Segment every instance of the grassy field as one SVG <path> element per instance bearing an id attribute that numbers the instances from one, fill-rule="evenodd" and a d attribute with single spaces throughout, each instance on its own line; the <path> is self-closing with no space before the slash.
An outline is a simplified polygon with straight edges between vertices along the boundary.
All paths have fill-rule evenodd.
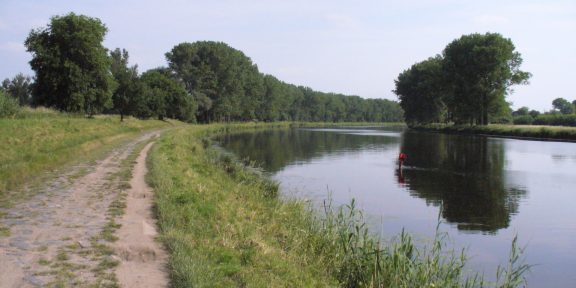
<path id="1" fill-rule="evenodd" d="M 519 252 L 514 241 L 509 265 L 499 270 L 497 283 L 486 283 L 481 278 L 465 269 L 466 254 L 445 249 L 444 236 L 440 232 L 427 248 L 417 248 L 408 234 L 398 235 L 384 246 L 368 231 L 361 213 L 352 204 L 342 207 L 326 207 L 324 214 L 311 210 L 307 204 L 299 201 L 278 199 L 278 185 L 260 174 L 257 169 L 244 166 L 232 158 L 213 149 L 207 137 L 215 133 L 282 126 L 287 124 L 258 125 L 252 124 L 192 126 L 170 131 L 157 141 L 148 159 L 149 172 L 148 179 L 155 191 L 156 212 L 161 232 L 161 238 L 171 254 L 169 269 L 173 287 L 421 287 L 517 287 L 523 283 L 522 275 L 528 267 L 519 262 Z"/>
<path id="2" fill-rule="evenodd" d="M 435 131 L 449 133 L 472 134 L 480 134 L 505 137 L 518 138 L 538 139 L 545 140 L 557 140 L 576 141 L 576 127 L 552 126 L 524 125 L 509 125 L 493 124 L 485 126 L 463 126 L 451 125 L 432 124 L 414 127 L 412 129 L 428 131 Z"/>
<path id="3" fill-rule="evenodd" d="M 130 118 L 121 123 L 118 116 L 98 116 L 92 120 L 81 116 L 63 114 L 50 110 L 42 109 L 38 110 L 26 109 L 17 118 L 7 119 L 0 119 L 0 203 L 4 206 L 7 202 L 7 191 L 15 189 L 24 183 L 31 183 L 38 179 L 47 172 L 61 167 L 65 164 L 80 160 L 91 160 L 101 152 L 133 137 L 146 130 L 173 126 L 170 122 L 151 120 L 143 121 Z M 12 194 L 9 198 L 17 198 L 19 194 Z"/>

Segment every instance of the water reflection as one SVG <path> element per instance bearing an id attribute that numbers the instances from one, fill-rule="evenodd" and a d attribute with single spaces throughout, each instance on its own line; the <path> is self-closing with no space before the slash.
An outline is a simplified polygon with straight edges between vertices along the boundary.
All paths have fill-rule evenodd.
<path id="1" fill-rule="evenodd" d="M 238 133 L 221 136 L 216 139 L 227 149 L 232 151 L 242 158 L 247 158 L 255 162 L 267 171 L 273 173 L 282 170 L 285 166 L 295 163 L 305 163 L 317 157 L 325 155 L 338 156 L 346 153 L 368 149 L 395 149 L 400 142 L 401 132 L 355 129 L 275 129 L 254 132 Z"/>
<path id="2" fill-rule="evenodd" d="M 491 139 L 484 137 L 476 137 L 439 134 L 406 132 L 402 140 L 401 148 L 408 156 L 402 171 L 396 171 L 398 181 L 406 185 L 412 195 L 424 199 L 430 204 L 443 206 L 442 216 L 446 221 L 457 224 L 458 230 L 469 231 L 479 231 L 490 233 L 509 226 L 512 215 L 517 213 L 520 198 L 526 194 L 525 189 L 518 187 L 508 187 L 505 170 L 505 151 L 504 142 L 497 139 Z"/>

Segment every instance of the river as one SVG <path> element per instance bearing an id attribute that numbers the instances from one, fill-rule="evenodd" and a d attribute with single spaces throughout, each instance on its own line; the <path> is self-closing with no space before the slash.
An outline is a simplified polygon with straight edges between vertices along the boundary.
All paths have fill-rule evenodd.
<path id="1" fill-rule="evenodd" d="M 423 243 L 433 238 L 440 217 L 440 231 L 449 234 L 448 245 L 455 249 L 467 248 L 469 268 L 484 274 L 487 279 L 493 279 L 498 265 L 506 265 L 512 240 L 517 234 L 520 246 L 525 248 L 524 261 L 534 266 L 526 276 L 529 287 L 576 287 L 576 206 L 576 143 L 532 141 L 476 136 L 452 135 L 365 127 L 360 128 L 310 129 L 276 129 L 225 135 L 218 139 L 220 145 L 240 158 L 254 161 L 279 182 L 284 197 L 295 197 L 308 199 L 317 206 L 329 197 L 335 205 L 347 204 L 354 198 L 367 217 L 373 231 L 386 239 L 399 234 L 404 229 Z M 400 152 L 406 153 L 407 158 L 401 170 L 396 161 Z"/>

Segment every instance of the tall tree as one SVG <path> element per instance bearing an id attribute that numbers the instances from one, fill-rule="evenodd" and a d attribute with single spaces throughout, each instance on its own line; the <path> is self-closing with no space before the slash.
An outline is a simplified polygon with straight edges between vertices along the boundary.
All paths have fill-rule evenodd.
<path id="1" fill-rule="evenodd" d="M 443 52 L 443 68 L 450 92 L 449 105 L 457 122 L 467 122 L 471 124 L 488 124 L 490 111 L 495 109 L 491 106 L 505 103 L 504 97 L 511 91 L 510 86 L 517 84 L 525 84 L 530 77 L 530 73 L 519 70 L 522 60 L 520 53 L 516 51 L 512 41 L 495 33 L 465 35 L 447 45 Z"/>
<path id="2" fill-rule="evenodd" d="M 153 69 L 147 71 L 140 77 L 145 86 L 146 99 L 143 101 L 147 102 L 149 111 L 159 119 L 162 120 L 166 117 L 180 120 L 188 122 L 195 122 L 196 118 L 196 113 L 197 107 L 196 102 L 180 82 L 170 76 L 168 71 L 164 69 Z"/>
<path id="3" fill-rule="evenodd" d="M 118 85 L 112 96 L 114 110 L 119 113 L 122 121 L 123 121 L 124 117 L 131 114 L 135 108 L 136 100 L 142 92 L 138 82 L 138 77 L 137 66 L 128 67 L 129 55 L 125 49 L 116 48 L 115 50 L 110 52 L 111 62 L 111 67 L 110 69 L 113 76 Z"/>
<path id="4" fill-rule="evenodd" d="M 32 68 L 36 73 L 36 81 L 32 91 L 36 104 L 56 108 L 63 111 L 72 112 L 83 112 L 90 116 L 100 112 L 104 109 L 111 106 L 111 96 L 116 84 L 109 71 L 110 65 L 110 59 L 107 54 L 107 50 L 102 45 L 107 29 L 99 19 L 72 13 L 63 16 L 53 16 L 47 27 L 31 31 L 25 42 L 28 51 L 33 54 L 33 58 L 30 62 Z"/>
<path id="5" fill-rule="evenodd" d="M 404 111 L 405 121 L 410 124 L 438 122 L 443 121 L 446 115 L 446 108 L 444 96 L 446 92 L 445 83 L 442 71 L 442 58 L 437 56 L 415 64 L 409 69 L 402 72 L 395 81 L 395 88 L 394 93 L 399 96 L 400 105 Z"/>
<path id="6" fill-rule="evenodd" d="M 556 110 L 563 114 L 573 114 L 574 112 L 574 107 L 572 103 L 563 98 L 557 98 L 552 101 L 552 104 L 555 110 Z"/>
<path id="7" fill-rule="evenodd" d="M 254 117 L 264 90 L 263 82 L 257 68 L 248 57 L 241 52 L 221 42 L 203 41 L 192 43 L 182 43 L 174 47 L 166 56 L 170 67 L 183 82 L 190 94 L 209 97 L 210 101 L 198 101 L 202 103 L 209 103 L 211 107 L 200 107 L 201 113 L 201 121 L 206 122 L 215 120 L 219 121 L 226 120 L 248 120 Z"/>
<path id="8" fill-rule="evenodd" d="M 2 83 L 2 87 L 5 92 L 9 95 L 18 100 L 19 104 L 22 106 L 31 104 L 31 100 L 32 80 L 30 76 L 24 76 L 21 72 L 12 79 L 5 79 Z"/>

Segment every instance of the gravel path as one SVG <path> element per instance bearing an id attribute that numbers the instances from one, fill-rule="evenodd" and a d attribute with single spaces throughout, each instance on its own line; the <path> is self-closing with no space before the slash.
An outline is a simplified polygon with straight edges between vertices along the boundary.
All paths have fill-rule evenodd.
<path id="1" fill-rule="evenodd" d="M 122 211 L 125 183 L 121 176 L 123 160 L 127 159 L 136 145 L 154 137 L 159 132 L 151 132 L 115 149 L 104 159 L 91 164 L 87 163 L 73 167 L 64 175 L 48 183 L 31 199 L 4 210 L 0 210 L 0 227 L 9 227 L 9 235 L 0 236 L 0 287 L 69 287 L 73 286 L 88 287 L 115 287 L 117 280 L 114 269 L 122 260 L 114 255 L 111 241 L 115 240 L 115 231 L 119 226 L 113 220 L 119 216 L 118 210 Z"/>

